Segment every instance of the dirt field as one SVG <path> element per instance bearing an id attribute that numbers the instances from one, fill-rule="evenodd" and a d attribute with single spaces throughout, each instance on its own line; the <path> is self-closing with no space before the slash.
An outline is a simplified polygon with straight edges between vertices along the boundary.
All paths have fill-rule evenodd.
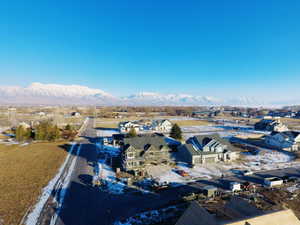
<path id="1" fill-rule="evenodd" d="M 59 147 L 62 143 L 38 143 L 25 146 L 14 145 L 8 146 L 4 145 L 0 145 L 0 205 L 0 221 L 3 220 L 1 224 L 6 224 L 13 225 L 18 224 L 26 211 L 30 206 L 35 204 L 38 197 L 42 189 L 56 173 L 58 169 L 64 160 L 67 153 L 63 148 Z"/>
<path id="2" fill-rule="evenodd" d="M 212 124 L 205 120 L 175 120 L 171 122 L 173 123 L 177 123 L 177 125 L 182 126 L 201 126 L 208 125 Z"/>

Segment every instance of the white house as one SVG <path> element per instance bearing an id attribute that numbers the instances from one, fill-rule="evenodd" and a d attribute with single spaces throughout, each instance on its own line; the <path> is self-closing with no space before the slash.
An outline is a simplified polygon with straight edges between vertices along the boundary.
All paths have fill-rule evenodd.
<path id="1" fill-rule="evenodd" d="M 156 131 L 166 132 L 170 132 L 172 127 L 172 123 L 168 120 L 166 119 L 162 119 L 164 120 L 153 120 L 152 123 L 152 129 Z"/>
<path id="2" fill-rule="evenodd" d="M 136 122 L 126 121 L 124 122 L 120 122 L 118 126 L 121 133 L 122 132 L 129 132 L 133 127 L 136 131 L 137 132 L 141 129 L 141 125 Z"/>
<path id="3" fill-rule="evenodd" d="M 265 137 L 265 143 L 270 145 L 275 146 L 284 150 L 291 151 L 298 151 L 300 148 L 300 132 L 290 131 L 286 131 L 284 132 L 273 132 L 269 135 Z"/>

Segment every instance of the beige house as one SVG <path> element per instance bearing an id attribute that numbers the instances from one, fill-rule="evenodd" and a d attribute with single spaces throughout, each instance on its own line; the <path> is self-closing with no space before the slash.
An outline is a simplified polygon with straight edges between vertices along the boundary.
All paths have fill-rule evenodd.
<path id="1" fill-rule="evenodd" d="M 231 144 L 226 140 L 221 138 L 217 133 L 213 135 L 200 135 L 192 137 L 187 140 L 185 144 L 180 147 L 178 153 L 182 160 L 192 165 L 202 164 L 209 163 L 215 163 L 221 161 L 225 162 L 235 160 L 238 158 L 239 154 Z"/>
<path id="2" fill-rule="evenodd" d="M 168 120 L 166 119 L 162 119 L 164 120 L 153 120 L 152 123 L 152 129 L 156 131 L 165 132 L 170 132 L 172 127 L 172 123 Z"/>

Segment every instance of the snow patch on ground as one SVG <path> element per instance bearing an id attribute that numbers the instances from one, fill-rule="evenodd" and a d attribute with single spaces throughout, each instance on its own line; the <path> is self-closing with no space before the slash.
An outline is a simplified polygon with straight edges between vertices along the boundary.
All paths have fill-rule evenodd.
<path id="1" fill-rule="evenodd" d="M 62 208 L 63 202 L 68 189 L 68 187 L 70 183 L 72 172 L 74 169 L 76 163 L 76 159 L 78 158 L 74 158 L 67 172 L 67 174 L 64 178 L 64 179 L 60 181 L 57 188 L 61 190 L 60 192 L 56 194 L 57 196 L 54 197 L 54 201 L 56 201 L 57 205 L 56 212 L 54 216 L 54 217 L 51 218 L 50 225 L 55 225 L 58 215 L 59 215 Z M 76 155 L 77 157 L 80 153 L 81 147 L 81 144 L 78 148 Z"/>
<path id="2" fill-rule="evenodd" d="M 96 164 L 95 173 L 96 179 L 100 179 L 103 184 L 104 182 L 104 187 L 102 184 L 101 188 L 103 188 L 107 191 L 113 194 L 123 194 L 124 192 L 125 184 L 119 181 L 117 181 L 116 174 L 111 167 L 107 164 L 108 158 L 116 156 L 119 154 L 120 150 L 119 148 L 116 148 L 111 145 L 103 145 L 100 143 L 96 143 L 97 149 L 98 147 L 98 152 L 105 155 L 105 159 L 99 159 L 98 164 Z"/>
<path id="3" fill-rule="evenodd" d="M 124 192 L 125 184 L 121 182 L 117 181 L 116 177 L 116 173 L 114 172 L 112 168 L 105 163 L 105 160 L 99 160 L 98 164 L 99 168 L 99 176 L 104 184 L 107 191 L 113 194 L 123 194 Z"/>
<path id="4" fill-rule="evenodd" d="M 111 156 L 118 156 L 119 152 L 120 154 L 120 149 L 115 147 L 111 145 L 103 145 L 100 143 L 96 143 L 96 145 L 101 153 L 103 153 L 107 154 Z"/>
<path id="5" fill-rule="evenodd" d="M 117 221 L 112 224 L 114 225 L 147 225 L 160 223 L 160 224 L 170 218 L 174 217 L 175 214 L 184 210 L 184 207 L 176 206 L 169 206 L 169 207 L 156 210 L 152 210 L 137 214 L 137 215 L 130 217 L 124 221 Z"/>
<path id="6" fill-rule="evenodd" d="M 116 129 L 99 129 L 95 132 L 97 132 L 97 136 L 100 137 L 110 137 L 114 134 L 119 134 L 119 131 Z"/>
<path id="7" fill-rule="evenodd" d="M 299 190 L 299 184 L 296 184 L 292 186 L 286 188 L 286 190 L 292 193 L 293 193 Z"/>

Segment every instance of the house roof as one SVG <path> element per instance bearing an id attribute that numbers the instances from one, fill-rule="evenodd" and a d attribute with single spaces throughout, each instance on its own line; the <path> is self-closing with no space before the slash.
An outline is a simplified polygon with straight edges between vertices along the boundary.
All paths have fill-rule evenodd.
<path id="1" fill-rule="evenodd" d="M 162 125 L 165 121 L 166 122 L 172 123 L 167 119 L 156 119 L 158 120 L 153 120 L 153 124 L 154 124 L 158 126 Z"/>
<path id="2" fill-rule="evenodd" d="M 217 223 L 214 217 L 214 216 L 207 212 L 207 210 L 201 206 L 200 205 L 200 204 L 194 201 L 193 201 L 187 209 L 179 219 L 175 225 L 217 225 Z"/>
<path id="3" fill-rule="evenodd" d="M 185 144 L 181 146 L 183 147 L 181 148 L 185 148 L 185 150 L 189 151 L 191 155 L 195 156 L 196 155 L 212 155 L 217 153 L 213 152 L 204 152 L 200 150 L 198 150 L 192 145 L 194 144 Z"/>
<path id="4" fill-rule="evenodd" d="M 226 203 L 224 207 L 226 212 L 231 215 L 235 217 L 237 219 L 241 219 L 255 216 L 262 215 L 262 211 L 257 208 L 245 200 L 239 197 L 232 197 L 229 202 Z"/>
<path id="5" fill-rule="evenodd" d="M 274 131 L 270 134 L 273 136 L 277 134 L 280 134 L 289 138 L 295 138 L 299 136 L 300 134 L 300 132 L 294 131 L 288 131 L 278 132 Z"/>
<path id="6" fill-rule="evenodd" d="M 167 146 L 164 136 L 160 136 L 156 135 L 152 134 L 154 135 L 145 135 L 133 137 L 128 138 L 124 138 L 124 145 L 129 147 L 130 146 L 131 146 L 136 149 L 144 149 L 146 145 L 150 146 L 154 146 L 154 147 L 159 149 L 164 146 Z"/>
<path id="7" fill-rule="evenodd" d="M 211 139 L 216 140 L 220 143 L 224 145 L 228 145 L 229 147 L 230 143 L 228 141 L 222 138 L 221 138 L 219 134 L 215 133 L 216 134 L 204 135 L 200 135 L 194 136 L 195 140 L 201 145 L 202 145 L 204 139 L 208 138 Z"/>
<path id="8" fill-rule="evenodd" d="M 290 225 L 300 225 L 300 222 L 293 212 L 293 211 L 289 209 L 287 210 L 283 210 L 266 214 L 238 221 L 229 223 L 225 223 L 228 225 L 244 225 L 248 223 L 248 224 L 255 225 L 271 225 L 269 224 L 276 225 L 283 225 L 281 224 Z"/>

